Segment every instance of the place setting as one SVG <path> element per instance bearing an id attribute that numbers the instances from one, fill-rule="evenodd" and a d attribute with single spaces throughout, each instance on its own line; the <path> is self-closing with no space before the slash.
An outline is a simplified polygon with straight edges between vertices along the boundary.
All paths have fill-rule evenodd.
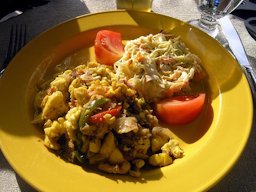
<path id="1" fill-rule="evenodd" d="M 160 14 L 167 11 L 161 1 L 115 0 L 109 6 L 107 1 L 99 5 L 92 1 L 84 1 L 85 8 L 80 8 L 87 13 L 73 17 L 74 13 L 70 13 L 70 18 L 50 27 L 31 38 L 30 29 L 32 24 L 28 23 L 11 28 L 5 60 L 1 67 L 0 87 L 1 91 L 0 100 L 0 144 L 3 155 L 19 178 L 19 185 L 27 185 L 37 191 L 100 191 L 106 189 L 113 191 L 130 191 L 134 190 L 147 191 L 215 191 L 232 189 L 230 174 L 239 177 L 236 170 L 241 168 L 246 157 L 251 160 L 254 154 L 247 151 L 252 148 L 253 121 L 255 89 L 255 72 L 247 57 L 247 48 L 240 39 L 241 32 L 235 29 L 229 14 L 241 5 L 242 1 L 191 1 L 198 14 L 194 16 L 178 15 L 176 19 L 173 15 Z M 1 25 L 16 23 L 15 20 L 26 21 L 26 17 L 32 12 L 28 10 L 21 15 L 5 20 Z M 34 9 L 43 10 L 52 5 L 51 1 Z M 172 10 L 181 10 L 175 2 Z"/>

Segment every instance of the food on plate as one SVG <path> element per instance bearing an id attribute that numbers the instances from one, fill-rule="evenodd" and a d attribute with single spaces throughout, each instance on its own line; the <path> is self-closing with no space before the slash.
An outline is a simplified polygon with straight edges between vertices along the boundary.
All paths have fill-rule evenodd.
<path id="1" fill-rule="evenodd" d="M 33 122 L 43 127 L 45 135 L 44 142 L 45 146 L 70 162 L 77 163 L 83 165 L 88 164 L 108 173 L 121 174 L 127 174 L 137 177 L 141 175 L 141 170 L 148 165 L 160 167 L 172 164 L 174 160 L 183 157 L 184 152 L 168 127 L 161 126 L 162 120 L 170 124 L 179 122 L 186 123 L 195 119 L 201 111 L 204 103 L 205 94 L 200 92 L 198 96 L 187 96 L 193 92 L 190 82 L 203 77 L 203 70 L 200 64 L 200 59 L 191 53 L 177 37 L 160 33 L 155 35 L 143 36 L 127 42 L 122 53 L 121 37 L 114 32 L 102 30 L 97 34 L 96 41 L 98 41 L 98 34 L 103 35 L 104 54 L 112 53 L 108 59 L 96 53 L 96 62 L 89 61 L 71 69 L 66 70 L 55 75 L 51 81 L 47 81 L 41 85 L 34 102 L 35 108 L 35 117 Z M 95 42 L 95 52 L 99 47 Z M 113 55 L 118 56 L 114 60 Z"/>
<path id="2" fill-rule="evenodd" d="M 155 111 L 157 115 L 158 118 L 169 124 L 184 124 L 188 123 L 192 121 L 199 115 L 202 110 L 203 106 L 205 102 L 205 93 L 201 93 L 198 95 L 185 95 L 168 98 L 156 103 Z"/>
<path id="3" fill-rule="evenodd" d="M 124 53 L 121 59 L 116 62 L 115 65 L 117 75 L 121 77 L 131 87 L 139 91 L 143 95 L 146 100 L 155 101 L 160 98 L 169 97 L 176 93 L 189 89 L 189 82 L 197 76 L 197 79 L 202 78 L 203 72 L 202 68 L 200 64 L 200 60 L 196 55 L 191 53 L 185 45 L 185 44 L 180 41 L 178 37 L 168 34 L 168 35 L 161 33 L 154 35 L 142 36 L 136 39 L 130 41 L 126 44 Z"/>
<path id="4" fill-rule="evenodd" d="M 97 33 L 94 46 L 95 50 L 96 59 L 99 63 L 107 65 L 112 65 L 118 60 L 122 57 L 124 51 L 124 47 L 123 47 L 121 34 L 117 32 L 106 30 L 102 30 Z"/>

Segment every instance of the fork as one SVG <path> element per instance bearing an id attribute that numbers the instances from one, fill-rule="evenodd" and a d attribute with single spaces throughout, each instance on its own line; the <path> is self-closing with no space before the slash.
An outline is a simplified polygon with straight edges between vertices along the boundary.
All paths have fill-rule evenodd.
<path id="1" fill-rule="evenodd" d="M 26 44 L 27 36 L 27 29 L 26 24 L 15 24 L 11 26 L 9 43 L 7 53 L 4 62 L 0 67 L 0 76 L 2 75 L 6 67 L 7 67 L 11 60 L 22 47 Z"/>

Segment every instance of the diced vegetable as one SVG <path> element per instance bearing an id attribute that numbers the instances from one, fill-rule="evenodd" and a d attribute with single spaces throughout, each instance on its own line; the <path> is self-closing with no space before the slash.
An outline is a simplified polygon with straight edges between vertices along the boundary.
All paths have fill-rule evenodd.
<path id="1" fill-rule="evenodd" d="M 205 93 L 201 93 L 197 96 L 179 96 L 163 100 L 156 104 L 156 106 L 155 110 L 158 117 L 160 119 L 169 124 L 184 124 L 188 123 L 192 121 L 199 115 L 202 110 L 203 106 L 205 102 Z"/>
<path id="2" fill-rule="evenodd" d="M 88 119 L 92 114 L 93 111 L 97 109 L 97 108 L 110 101 L 110 99 L 106 98 L 101 98 L 99 99 L 90 101 L 88 105 L 84 108 L 83 109 L 80 116 L 79 122 L 79 126 L 80 128 L 84 126 Z"/>
<path id="3" fill-rule="evenodd" d="M 101 112 L 98 113 L 94 115 L 89 118 L 89 122 L 94 123 L 98 123 L 103 122 L 105 121 L 104 116 L 107 114 L 109 114 L 113 116 L 119 115 L 118 114 L 120 111 L 122 107 L 121 106 L 117 106 L 117 107 Z"/>
<path id="4" fill-rule="evenodd" d="M 94 46 L 95 50 L 96 59 L 99 63 L 107 65 L 112 65 L 118 60 L 121 58 L 124 52 L 124 47 L 122 43 L 122 41 L 121 34 L 117 32 L 106 30 L 102 30 L 97 33 Z"/>
<path id="5" fill-rule="evenodd" d="M 116 124 L 114 128 L 115 130 L 118 134 L 122 134 L 132 132 L 130 131 L 137 132 L 139 129 L 137 119 L 134 117 L 122 117 L 117 119 Z"/>

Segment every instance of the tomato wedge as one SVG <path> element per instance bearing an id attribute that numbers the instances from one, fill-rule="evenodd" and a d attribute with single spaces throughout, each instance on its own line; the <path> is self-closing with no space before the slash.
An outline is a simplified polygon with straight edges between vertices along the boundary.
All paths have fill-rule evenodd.
<path id="1" fill-rule="evenodd" d="M 89 118 L 89 122 L 94 123 L 100 123 L 105 121 L 104 116 L 104 115 L 109 114 L 111 114 L 113 116 L 119 115 L 118 114 L 121 110 L 122 107 L 121 106 L 117 106 L 117 107 L 101 112 L 98 113 L 94 115 Z"/>
<path id="2" fill-rule="evenodd" d="M 122 41 L 121 34 L 117 32 L 106 30 L 102 30 L 97 33 L 94 46 L 95 49 L 96 61 L 102 64 L 108 65 L 112 65 L 118 60 L 121 58 L 124 52 L 124 47 L 122 43 Z"/>
<path id="3" fill-rule="evenodd" d="M 200 93 L 199 95 L 195 96 L 179 96 L 171 98 L 166 99 L 156 104 L 156 108 L 155 109 L 157 117 L 164 122 L 170 124 L 170 125 L 179 124 L 184 124 L 189 123 L 195 119 L 200 113 L 202 110 L 203 106 L 205 102 L 205 93 Z"/>

